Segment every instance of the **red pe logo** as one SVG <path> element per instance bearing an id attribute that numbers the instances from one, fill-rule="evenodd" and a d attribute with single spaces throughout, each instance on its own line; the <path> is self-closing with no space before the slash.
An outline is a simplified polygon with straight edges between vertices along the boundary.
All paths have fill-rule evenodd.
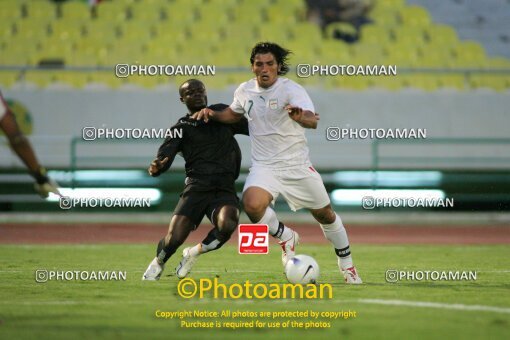
<path id="1" fill-rule="evenodd" d="M 238 229 L 239 249 L 239 254 L 268 254 L 269 247 L 268 232 L 268 226 L 264 224 L 241 224 Z"/>

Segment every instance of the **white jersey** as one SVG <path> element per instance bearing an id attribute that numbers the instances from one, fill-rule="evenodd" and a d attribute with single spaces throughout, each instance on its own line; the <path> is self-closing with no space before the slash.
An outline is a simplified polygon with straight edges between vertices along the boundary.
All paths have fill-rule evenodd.
<path id="1" fill-rule="evenodd" d="M 251 153 L 252 165 L 275 168 L 282 168 L 302 166 L 311 164 L 305 134 L 305 129 L 290 118 L 285 106 L 290 105 L 299 107 L 304 110 L 315 111 L 312 101 L 302 86 L 289 79 L 279 77 L 271 87 L 266 89 L 259 87 L 255 78 L 241 84 L 235 92 L 233 102 L 230 107 L 234 112 L 245 115 L 248 120 L 251 143 Z"/>

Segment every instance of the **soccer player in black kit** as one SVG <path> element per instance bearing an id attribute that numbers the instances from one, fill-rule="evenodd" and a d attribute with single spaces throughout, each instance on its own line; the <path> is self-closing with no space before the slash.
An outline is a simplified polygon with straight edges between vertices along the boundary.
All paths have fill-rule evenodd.
<path id="1" fill-rule="evenodd" d="M 236 124 L 208 123 L 191 119 L 192 114 L 206 107 L 220 111 L 228 106 L 224 104 L 207 105 L 206 88 L 200 80 L 189 79 L 179 87 L 180 101 L 186 105 L 189 112 L 172 127 L 172 133 L 159 148 L 156 159 L 151 163 L 148 170 L 150 175 L 155 177 L 168 170 L 177 154 L 181 152 L 185 162 L 186 179 L 185 186 L 170 223 L 168 233 L 158 244 L 156 256 L 143 275 L 143 280 L 159 280 L 166 262 L 184 242 L 191 231 L 195 230 L 206 215 L 213 224 L 213 228 L 202 242 L 194 246 L 183 250 L 183 257 L 176 269 L 176 275 L 180 278 L 186 278 L 199 255 L 219 248 L 229 240 L 239 222 L 239 203 L 234 184 L 239 174 L 241 161 L 241 151 L 234 137 L 235 133 L 248 135 L 248 125 L 245 119 Z"/>

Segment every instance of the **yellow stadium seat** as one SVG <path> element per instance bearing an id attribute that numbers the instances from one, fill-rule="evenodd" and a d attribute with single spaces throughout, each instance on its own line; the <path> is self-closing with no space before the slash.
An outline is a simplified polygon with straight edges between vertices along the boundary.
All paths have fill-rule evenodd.
<path id="1" fill-rule="evenodd" d="M 51 36 L 60 38 L 65 41 L 70 41 L 70 43 L 74 43 L 74 42 L 82 37 L 84 29 L 84 25 L 82 21 L 76 20 L 64 20 L 56 20 L 49 23 L 50 28 Z"/>
<path id="2" fill-rule="evenodd" d="M 91 77 L 89 72 L 67 71 L 61 71 L 55 74 L 57 82 L 61 82 L 66 84 L 74 88 L 83 88 L 86 84 L 90 82 Z"/>
<path id="3" fill-rule="evenodd" d="M 430 16 L 428 12 L 425 8 L 418 6 L 410 6 L 402 7 L 399 11 L 399 16 L 400 22 L 406 26 L 414 26 L 425 27 L 430 25 L 431 21 Z"/>
<path id="4" fill-rule="evenodd" d="M 318 42 L 322 40 L 322 34 L 319 27 L 315 24 L 309 23 L 298 23 L 290 27 L 290 32 L 289 37 L 293 40 L 297 40 L 302 41 L 309 44 Z"/>
<path id="5" fill-rule="evenodd" d="M 282 46 L 285 46 L 285 42 L 289 40 L 289 35 L 286 30 L 278 30 L 273 27 L 274 26 L 268 25 L 264 25 L 259 27 L 259 37 L 261 41 L 269 41 L 277 43 Z"/>
<path id="6" fill-rule="evenodd" d="M 429 48 L 425 48 L 418 60 L 418 66 L 422 67 L 431 68 L 435 68 L 439 67 L 445 68 L 449 68 L 454 66 L 454 61 L 448 49 L 443 49 L 439 48 L 433 49 Z"/>
<path id="7" fill-rule="evenodd" d="M 39 71 L 35 70 L 33 71 L 29 71 L 25 73 L 24 80 L 26 82 L 34 84 L 41 88 L 43 88 L 57 81 L 56 77 L 54 72 L 46 70 L 43 70 Z"/>
<path id="8" fill-rule="evenodd" d="M 425 34 L 429 44 L 438 48 L 442 46 L 453 45 L 458 42 L 458 38 L 456 33 L 454 29 L 448 26 L 444 25 L 431 25 L 424 28 Z"/>
<path id="9" fill-rule="evenodd" d="M 29 1 L 25 3 L 27 10 L 27 14 L 28 20 L 37 19 L 48 19 L 50 20 L 56 18 L 57 7 L 55 3 L 51 1 Z"/>
<path id="10" fill-rule="evenodd" d="M 510 75 L 506 74 L 492 74 L 489 73 L 485 74 L 476 74 L 470 75 L 469 80 L 471 87 L 476 88 L 488 88 L 493 89 L 497 91 L 505 91 L 510 89 Z"/>
<path id="11" fill-rule="evenodd" d="M 84 28 L 84 38 L 91 42 L 95 45 L 105 45 L 110 43 L 116 40 L 120 34 L 120 30 L 114 25 L 106 20 L 105 21 L 99 20 L 94 20 L 86 25 Z"/>
<path id="12" fill-rule="evenodd" d="M 372 9 L 368 14 L 369 18 L 373 20 L 375 25 L 383 27 L 391 27 L 397 25 L 397 20 L 398 10 L 401 6 L 394 6 L 390 5 L 388 6 L 386 1 L 377 1 Z"/>
<path id="13" fill-rule="evenodd" d="M 4 65 L 34 65 L 35 63 L 34 53 L 36 52 L 37 47 L 36 45 L 21 41 L 16 41 L 8 46 L 0 55 L 0 63 Z"/>
<path id="14" fill-rule="evenodd" d="M 510 60 L 502 57 L 497 57 L 495 58 L 491 58 L 486 60 L 485 65 L 486 68 L 505 68 L 510 69 Z"/>
<path id="15" fill-rule="evenodd" d="M 396 8 L 398 9 L 404 7 L 405 5 L 406 0 L 385 0 L 383 1 L 378 1 L 376 2 L 376 6 L 386 7 L 391 8 Z"/>
<path id="16" fill-rule="evenodd" d="M 352 57 L 351 52 L 350 45 L 340 40 L 334 39 L 328 39 L 326 40 L 322 40 L 318 46 L 317 49 L 321 63 L 328 64 L 344 64 L 350 62 Z"/>
<path id="17" fill-rule="evenodd" d="M 350 48 L 352 59 L 357 64 L 377 64 L 381 63 L 384 57 L 384 48 L 379 44 L 370 44 L 355 44 L 352 46 Z"/>
<path id="18" fill-rule="evenodd" d="M 120 22 L 124 22 L 127 18 L 127 12 L 126 8 L 127 8 L 126 4 L 120 2 L 114 1 L 107 1 L 109 2 L 104 2 L 97 6 L 97 19 L 108 21 L 112 24 L 115 24 Z"/>
<path id="19" fill-rule="evenodd" d="M 163 9 L 163 4 L 162 2 L 151 4 L 147 3 L 147 0 L 142 2 L 138 2 L 134 3 L 128 6 L 129 11 L 131 14 L 131 21 L 136 21 L 144 23 L 154 23 L 162 20 L 164 12 Z"/>
<path id="20" fill-rule="evenodd" d="M 116 43 L 121 42 L 128 44 L 132 42 L 135 43 L 139 42 L 140 43 L 148 41 L 155 35 L 155 29 L 148 25 L 142 22 L 134 21 L 129 22 L 119 26 L 119 32 L 120 36 L 117 38 Z"/>
<path id="21" fill-rule="evenodd" d="M 390 31 L 385 27 L 374 24 L 368 24 L 361 27 L 360 38 L 360 43 L 363 44 L 367 43 L 370 44 L 379 44 L 383 45 L 390 42 Z"/>
<path id="22" fill-rule="evenodd" d="M 405 87 L 421 89 L 427 91 L 433 91 L 437 90 L 439 86 L 438 79 L 438 75 L 435 73 L 405 73 L 407 74 L 398 75 Z"/>
<path id="23" fill-rule="evenodd" d="M 112 72 L 93 72 L 90 76 L 91 82 L 89 83 L 102 84 L 111 88 L 117 88 L 123 85 L 128 83 L 128 81 L 124 78 L 117 78 L 112 69 Z"/>
<path id="24" fill-rule="evenodd" d="M 1 5 L 2 10 L 0 12 L 0 22 L 3 21 L 13 19 L 17 19 L 21 18 L 22 14 L 22 8 L 19 2 L 17 1 L 3 1 L 2 0 Z"/>
<path id="25" fill-rule="evenodd" d="M 61 6 L 62 17 L 68 20 L 70 19 L 79 20 L 90 20 L 91 16 L 91 12 L 90 8 L 86 2 L 82 1 L 65 1 Z"/>
<path id="26" fill-rule="evenodd" d="M 485 52 L 481 45 L 473 41 L 465 41 L 454 46 L 453 51 L 455 58 L 455 65 L 461 67 L 481 67 L 485 62 Z"/>
<path id="27" fill-rule="evenodd" d="M 8 88 L 10 87 L 17 82 L 20 76 L 20 72 L 18 71 L 11 71 L 3 70 L 1 71 L 0 72 L 0 87 L 4 88 Z"/>
<path id="28" fill-rule="evenodd" d="M 384 59 L 383 64 L 397 65 L 399 67 L 412 67 L 419 66 L 420 62 L 419 61 L 419 56 L 417 51 L 398 44 L 395 44 L 386 46 L 387 53 Z"/>
<path id="29" fill-rule="evenodd" d="M 399 75 L 395 76 L 374 76 L 366 77 L 368 82 L 370 83 L 371 87 L 382 89 L 386 89 L 394 91 L 399 90 L 403 87 L 403 84 L 402 80 Z"/>
<path id="30" fill-rule="evenodd" d="M 464 90 L 466 87 L 466 76 L 463 74 L 442 74 L 438 76 L 440 85 L 443 88 L 451 88 L 460 90 Z"/>
<path id="31" fill-rule="evenodd" d="M 425 44 L 424 35 L 424 31 L 422 27 L 416 27 L 412 26 L 408 27 L 399 26 L 397 27 L 393 27 L 392 34 L 396 43 L 405 48 L 414 49 Z"/>
<path id="32" fill-rule="evenodd" d="M 17 39 L 31 40 L 35 42 L 42 40 L 49 36 L 49 27 L 48 20 L 28 19 L 30 20 L 24 20 L 17 24 L 17 32 L 14 37 Z"/>

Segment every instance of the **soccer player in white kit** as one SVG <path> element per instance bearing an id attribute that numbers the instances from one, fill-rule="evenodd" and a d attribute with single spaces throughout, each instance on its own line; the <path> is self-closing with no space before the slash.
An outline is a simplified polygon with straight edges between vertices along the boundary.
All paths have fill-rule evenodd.
<path id="1" fill-rule="evenodd" d="M 205 108 L 195 114 L 193 118 L 207 121 L 211 119 L 225 123 L 235 123 L 244 115 L 248 120 L 250 137 L 252 145 L 251 154 L 252 166 L 243 190 L 243 203 L 245 211 L 253 223 L 267 224 L 271 235 L 278 239 L 282 249 L 282 261 L 284 265 L 295 255 L 295 247 L 299 240 L 299 235 L 292 229 L 279 222 L 271 205 L 281 193 L 293 211 L 303 208 L 308 209 L 321 226 L 325 236 L 333 244 L 337 257 L 339 267 L 347 283 L 358 284 L 363 283 L 353 263 L 346 231 L 339 216 L 332 209 L 329 197 L 320 175 L 311 164 L 305 133 L 306 128 L 316 129 L 319 117 L 309 96 L 302 86 L 289 79 L 280 77 L 289 71 L 287 61 L 290 51 L 270 42 L 256 44 L 252 51 L 250 60 L 255 78 L 241 84 L 235 92 L 233 103 L 227 108 L 220 112 Z"/>

